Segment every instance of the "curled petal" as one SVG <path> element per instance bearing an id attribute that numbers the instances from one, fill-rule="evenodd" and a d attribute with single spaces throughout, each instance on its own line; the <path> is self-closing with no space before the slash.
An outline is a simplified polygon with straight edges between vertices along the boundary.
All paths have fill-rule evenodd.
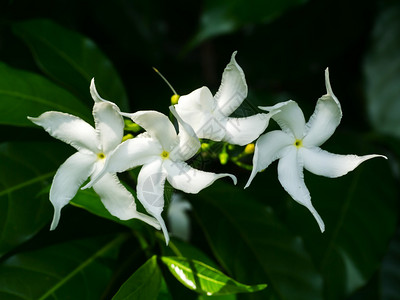
<path id="1" fill-rule="evenodd" d="M 213 122 L 218 124 L 219 120 L 222 116 L 218 114 L 216 115 L 213 113 L 216 105 L 215 101 L 210 91 L 207 87 L 202 87 L 185 96 L 181 96 L 177 105 L 174 106 L 178 115 L 182 118 L 182 120 L 191 126 L 196 134 L 200 138 L 204 138 L 213 139 L 215 135 L 215 125 L 211 126 L 213 130 L 209 130 L 210 122 Z M 221 134 L 218 136 L 224 136 Z"/>
<path id="2" fill-rule="evenodd" d="M 168 175 L 167 178 L 168 182 L 175 188 L 179 190 L 183 191 L 187 193 L 197 193 L 203 189 L 209 186 L 216 180 L 223 177 L 229 177 L 233 180 L 234 184 L 238 183 L 236 177 L 230 174 L 225 173 L 217 174 L 210 172 L 206 172 L 195 169 L 191 167 L 185 163 L 181 161 L 164 160 L 164 167 Z"/>
<path id="3" fill-rule="evenodd" d="M 122 220 L 126 220 L 136 218 L 141 220 L 158 229 L 160 229 L 160 226 L 157 220 L 151 217 L 141 213 L 136 210 L 135 200 L 131 193 L 121 184 L 119 180 L 115 174 L 108 173 L 103 176 L 93 187 L 95 191 L 100 197 L 102 202 L 108 211 L 114 216 Z"/>
<path id="4" fill-rule="evenodd" d="M 242 103 L 245 98 L 247 97 L 248 89 L 246 82 L 244 73 L 241 67 L 237 63 L 235 59 L 237 52 L 235 51 L 232 55 L 230 63 L 226 67 L 223 73 L 222 77 L 221 84 L 218 91 L 214 97 L 217 102 L 218 109 L 223 115 L 228 116 L 234 112 Z"/>
<path id="5" fill-rule="evenodd" d="M 50 191 L 50 200 L 54 207 L 54 215 L 50 230 L 54 230 L 58 225 L 62 208 L 69 203 L 70 200 L 76 195 L 77 191 L 82 184 L 92 173 L 94 169 L 94 165 L 97 159 L 95 155 L 84 154 L 77 152 L 71 156 L 59 167 L 53 180 Z"/>
<path id="6" fill-rule="evenodd" d="M 317 102 L 315 110 L 313 114 L 310 118 L 306 125 L 305 136 L 303 142 L 304 146 L 320 146 L 333 134 L 340 122 L 342 117 L 342 112 L 340 104 L 338 100 L 334 94 L 333 94 L 329 80 L 329 73 L 327 68 L 325 74 L 326 86 L 327 90 L 327 94 L 322 96 Z"/>
<path id="7" fill-rule="evenodd" d="M 129 139 L 117 146 L 106 158 L 104 166 L 102 170 L 98 170 L 98 173 L 93 175 L 90 182 L 81 189 L 91 188 L 105 173 L 119 173 L 150 162 L 159 157 L 162 152 L 162 148 L 159 142 L 149 137 L 143 137 L 139 136 L 133 139 Z"/>
<path id="8" fill-rule="evenodd" d="M 181 118 L 175 110 L 174 106 L 170 106 L 170 110 L 177 120 L 179 125 L 179 132 L 178 136 L 179 142 L 179 146 L 175 147 L 171 154 L 171 158 L 185 161 L 191 158 L 196 154 L 199 149 L 201 145 L 199 140 L 194 131 L 193 128 L 184 121 Z"/>
<path id="9" fill-rule="evenodd" d="M 131 114 L 125 113 L 120 113 L 124 116 L 131 118 L 134 122 L 138 124 L 142 127 L 149 133 L 151 137 L 158 140 L 162 146 L 165 151 L 171 151 L 177 142 L 177 135 L 175 129 L 173 125 L 168 118 L 168 117 L 161 113 L 156 111 L 140 111 Z"/>
<path id="10" fill-rule="evenodd" d="M 255 150 L 253 158 L 253 169 L 245 188 L 249 186 L 257 173 L 263 170 L 269 166 L 272 162 L 281 157 L 281 154 L 284 148 L 294 143 L 294 138 L 284 132 L 279 130 L 268 132 L 260 137 L 257 141 L 255 146 Z"/>
<path id="11" fill-rule="evenodd" d="M 70 114 L 52 111 L 50 111 L 42 114 L 36 118 L 28 117 L 29 120 L 45 129 L 51 136 L 71 145 L 75 148 L 80 151 L 88 150 L 94 153 L 100 152 L 101 148 L 100 142 L 94 128 L 86 122 L 79 118 Z"/>
<path id="12" fill-rule="evenodd" d="M 303 173 L 303 162 L 298 154 L 298 152 L 295 146 L 290 146 L 286 148 L 285 152 L 282 157 L 279 161 L 278 166 L 278 178 L 280 182 L 283 187 L 295 201 L 305 206 L 312 213 L 318 224 L 320 228 L 321 232 L 324 232 L 325 226 L 323 221 L 313 206 L 311 202 L 311 197 L 309 192 L 304 182 Z"/>
<path id="13" fill-rule="evenodd" d="M 112 104 L 105 102 L 96 102 L 93 108 L 93 115 L 94 117 L 96 130 L 98 131 L 102 147 L 102 151 L 107 154 L 121 143 L 123 135 L 124 127 L 124 122 L 122 117 Z"/>
<path id="14" fill-rule="evenodd" d="M 223 140 L 231 144 L 241 145 L 242 146 L 250 143 L 259 137 L 259 135 L 263 133 L 267 127 L 269 123 L 270 118 L 271 114 L 257 114 L 252 116 L 243 118 L 228 118 L 226 124 L 226 132 L 225 136 Z"/>
<path id="15" fill-rule="evenodd" d="M 120 112 L 120 110 L 118 106 L 116 104 L 101 97 L 97 91 L 96 87 L 95 86 L 95 82 L 94 78 L 92 78 L 90 86 L 90 93 L 95 103 L 98 103 L 103 102 L 108 103 L 113 106 L 116 111 Z"/>
<path id="16" fill-rule="evenodd" d="M 309 171 L 315 174 L 327 177 L 334 178 L 342 176 L 355 169 L 359 165 L 363 162 L 372 158 L 379 157 L 387 158 L 385 156 L 373 154 L 373 155 L 358 156 L 356 155 L 340 155 L 331 153 L 324 150 L 318 147 L 310 148 L 302 147 L 299 152 L 304 162 L 304 167 Z"/>
<path id="17" fill-rule="evenodd" d="M 164 207 L 164 186 L 167 175 L 162 166 L 163 162 L 161 158 L 144 165 L 141 170 L 138 176 L 137 192 L 137 196 L 139 200 L 142 204 L 148 213 L 155 217 L 160 224 L 167 244 L 168 244 L 169 240 L 169 235 L 164 221 L 161 215 Z"/>
<path id="18" fill-rule="evenodd" d="M 278 124 L 282 129 L 286 133 L 291 135 L 297 139 L 302 139 L 304 134 L 305 125 L 305 121 L 303 113 L 296 102 L 291 100 L 285 102 L 279 103 L 274 106 L 268 107 L 259 107 L 260 109 L 265 110 L 271 112 L 279 110 L 279 112 L 275 113 L 272 117 Z"/>

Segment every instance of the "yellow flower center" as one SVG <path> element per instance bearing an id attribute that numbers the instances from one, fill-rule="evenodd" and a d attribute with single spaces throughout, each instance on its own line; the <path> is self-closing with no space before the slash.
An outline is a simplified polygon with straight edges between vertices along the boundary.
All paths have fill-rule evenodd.
<path id="1" fill-rule="evenodd" d="M 164 150 L 161 154 L 161 156 L 163 159 L 167 159 L 169 156 L 169 152 L 168 152 Z"/>
<path id="2" fill-rule="evenodd" d="M 296 139 L 295 143 L 293 144 L 298 148 L 302 147 L 302 140 Z"/>
<path id="3" fill-rule="evenodd" d="M 97 155 L 98 159 L 103 160 L 101 159 L 105 159 L 105 154 L 103 153 L 98 153 Z"/>

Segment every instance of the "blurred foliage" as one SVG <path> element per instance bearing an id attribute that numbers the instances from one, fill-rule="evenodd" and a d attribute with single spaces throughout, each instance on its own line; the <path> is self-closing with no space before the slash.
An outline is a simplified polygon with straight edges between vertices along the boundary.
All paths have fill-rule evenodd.
<path id="1" fill-rule="evenodd" d="M 268 287 L 258 292 L 215 296 L 215 299 L 349 299 L 400 299 L 399 225 L 400 127 L 400 7 L 397 1 L 382 0 L 350 1 L 339 0 L 231 1 L 145 1 L 9 0 L 0 3 L 0 299 L 111 299 L 115 294 L 115 299 L 202 299 L 206 297 L 182 285 L 174 276 L 194 276 L 189 262 L 196 261 L 196 269 L 213 292 L 221 281 L 250 291 L 262 283 Z M 343 154 L 381 153 L 389 157 L 388 161 L 378 159 L 366 162 L 352 173 L 338 179 L 325 179 L 306 172 L 305 179 L 315 206 L 326 223 L 326 232 L 321 234 L 311 214 L 288 196 L 278 182 L 275 163 L 257 176 L 250 187 L 242 191 L 250 172 L 229 161 L 221 166 L 217 155 L 226 147 L 216 143 L 209 151 L 211 155 L 200 155 L 189 162 L 208 171 L 229 172 L 239 177 L 238 186 L 219 182 L 196 195 L 185 195 L 194 208 L 189 213 L 191 224 L 191 239 L 186 242 L 173 238 L 167 248 L 160 233 L 138 220 L 123 222 L 111 216 L 92 191 L 80 191 L 70 205 L 64 208 L 59 227 L 54 232 L 48 233 L 52 212 L 48 191 L 53 175 L 73 149 L 51 138 L 27 120 L 49 110 L 68 112 L 92 122 L 89 82 L 94 76 L 101 96 L 116 103 L 124 110 L 154 109 L 167 114 L 172 93 L 151 67 L 156 67 L 182 96 L 206 84 L 214 94 L 218 87 L 223 70 L 234 50 L 238 50 L 237 60 L 246 75 L 250 95 L 241 110 L 242 114 L 255 113 L 257 105 L 266 106 L 290 99 L 297 101 L 308 119 L 318 98 L 325 93 L 323 71 L 329 66 L 332 88 L 342 105 L 343 119 L 335 134 L 324 146 L 327 151 Z M 134 188 L 135 172 L 120 176 L 123 181 Z M 228 151 L 231 156 L 244 150 L 238 147 Z"/>

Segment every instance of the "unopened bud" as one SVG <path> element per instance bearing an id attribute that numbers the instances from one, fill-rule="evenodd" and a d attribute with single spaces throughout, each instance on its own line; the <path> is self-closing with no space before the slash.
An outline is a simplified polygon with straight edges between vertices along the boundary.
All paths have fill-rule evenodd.
<path id="1" fill-rule="evenodd" d="M 249 143 L 251 144 L 247 144 L 244 150 L 245 155 L 246 154 L 250 154 L 254 153 L 255 149 L 255 147 L 254 143 Z"/>
<path id="2" fill-rule="evenodd" d="M 219 159 L 221 164 L 224 165 L 228 162 L 229 155 L 227 154 L 229 153 L 223 152 L 219 154 Z"/>
<path id="3" fill-rule="evenodd" d="M 175 94 L 171 96 L 171 104 L 173 105 L 177 104 L 180 97 L 178 94 Z"/>
<path id="4" fill-rule="evenodd" d="M 201 146 L 202 151 L 208 151 L 210 148 L 210 144 L 206 143 L 202 143 Z"/>
<path id="5" fill-rule="evenodd" d="M 124 120 L 125 130 L 136 132 L 139 132 L 141 129 L 141 127 L 137 124 L 128 119 L 126 119 Z"/>

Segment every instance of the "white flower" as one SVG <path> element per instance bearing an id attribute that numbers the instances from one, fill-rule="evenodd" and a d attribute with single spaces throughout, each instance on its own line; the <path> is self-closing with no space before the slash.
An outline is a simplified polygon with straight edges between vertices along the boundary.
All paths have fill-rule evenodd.
<path id="1" fill-rule="evenodd" d="M 230 176 L 236 185 L 236 177 L 230 174 L 218 174 L 196 170 L 184 162 L 193 157 L 200 148 L 200 142 L 192 128 L 180 119 L 173 107 L 169 107 L 179 122 L 179 134 L 177 134 L 173 125 L 165 115 L 156 111 L 140 111 L 132 114 L 120 113 L 130 118 L 148 132 L 133 139 L 129 139 L 118 146 L 109 156 L 102 171 L 83 189 L 89 187 L 108 172 L 122 172 L 143 164 L 138 176 L 137 196 L 146 210 L 158 220 L 161 225 L 167 245 L 169 240 L 168 231 L 161 215 L 164 207 L 164 184 L 166 179 L 174 188 L 187 193 L 197 193 L 210 185 L 216 180 L 222 177 Z"/>
<path id="2" fill-rule="evenodd" d="M 123 136 L 124 123 L 118 107 L 113 103 L 99 97 L 92 79 L 90 91 L 94 100 L 93 115 L 95 123 L 95 128 L 76 116 L 60 112 L 50 111 L 44 113 L 37 118 L 27 117 L 34 123 L 42 127 L 52 136 L 71 145 L 78 151 L 67 159 L 58 169 L 52 183 L 49 196 L 54 208 L 54 215 L 50 230 L 54 230 L 58 225 L 62 209 L 76 194 L 79 188 L 86 179 L 95 175 L 101 170 L 108 155 L 114 148 L 120 144 Z M 103 204 L 110 213 L 122 220 L 137 218 L 159 229 L 160 227 L 157 221 L 153 218 L 137 211 L 135 201 L 132 195 L 119 181 L 115 173 L 105 174 L 92 188 L 100 197 Z"/>
<path id="3" fill-rule="evenodd" d="M 277 130 L 261 135 L 256 144 L 253 160 L 253 170 L 245 188 L 249 186 L 256 173 L 266 168 L 274 161 L 279 159 L 278 168 L 278 178 L 281 184 L 294 200 L 308 208 L 317 221 L 322 233 L 324 229 L 324 223 L 312 205 L 310 194 L 304 182 L 303 175 L 303 167 L 314 174 L 334 178 L 344 175 L 353 170 L 364 161 L 376 157 L 386 157 L 379 155 L 367 155 L 363 156 L 349 155 L 339 155 L 330 153 L 319 148 L 334 132 L 341 120 L 342 113 L 339 101 L 333 93 L 330 85 L 328 69 L 325 70 L 325 78 L 327 93 L 318 100 L 315 110 L 309 121 L 305 123 L 304 115 L 296 102 L 291 100 L 271 107 L 259 107 L 267 111 L 281 110 L 272 117 L 281 127 L 282 131 Z"/>
<path id="4" fill-rule="evenodd" d="M 263 113 L 243 118 L 233 118 L 229 117 L 242 103 L 247 96 L 247 87 L 244 72 L 234 59 L 237 52 L 233 52 L 230 63 L 229 62 L 224 71 L 220 87 L 217 93 L 213 96 L 207 87 L 200 88 L 187 95 L 181 96 L 178 102 L 175 106 L 177 112 L 183 120 L 191 126 L 199 138 L 204 138 L 216 141 L 225 141 L 231 144 L 245 145 L 257 139 L 264 131 L 268 125 L 271 115 Z"/>

